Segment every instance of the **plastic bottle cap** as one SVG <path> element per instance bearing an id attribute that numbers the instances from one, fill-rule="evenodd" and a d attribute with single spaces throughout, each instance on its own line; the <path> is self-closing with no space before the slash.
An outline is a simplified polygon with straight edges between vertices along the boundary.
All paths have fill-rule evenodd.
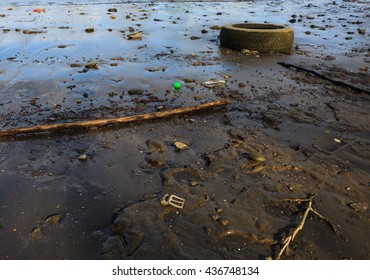
<path id="1" fill-rule="evenodd" d="M 179 82 L 175 82 L 174 85 L 173 84 L 175 90 L 179 90 L 181 87 L 181 83 Z"/>

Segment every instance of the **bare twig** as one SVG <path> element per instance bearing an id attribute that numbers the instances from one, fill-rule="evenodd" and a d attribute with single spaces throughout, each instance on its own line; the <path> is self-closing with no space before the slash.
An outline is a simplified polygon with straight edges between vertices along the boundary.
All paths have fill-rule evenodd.
<path id="1" fill-rule="evenodd" d="M 305 211 L 302 219 L 300 223 L 293 233 L 283 240 L 283 246 L 277 256 L 276 259 L 277 260 L 281 259 L 282 256 L 290 244 L 294 239 L 300 230 L 302 230 L 304 226 L 310 212 L 314 213 L 315 214 L 321 219 L 327 222 L 336 235 L 342 235 L 339 231 L 335 226 L 329 219 L 325 217 L 315 210 L 312 206 L 314 199 L 315 198 L 317 194 L 313 194 L 308 197 L 309 198 L 303 199 L 299 198 L 293 199 L 283 199 L 282 201 L 292 202 L 296 202 L 300 203 L 304 202 L 308 203 L 307 207 Z"/>
<path id="2" fill-rule="evenodd" d="M 47 125 L 42 125 L 30 127 L 16 128 L 4 130 L 0 130 L 0 136 L 11 136 L 19 134 L 41 132 L 56 131 L 60 130 L 73 129 L 95 127 L 105 126 L 110 125 L 117 124 L 130 123 L 149 120 L 156 119 L 164 118 L 190 113 L 194 113 L 200 111 L 217 107 L 224 106 L 230 103 L 228 100 L 224 99 L 225 100 L 219 100 L 194 106 L 175 109 L 164 111 L 157 112 L 138 115 L 121 117 L 116 118 L 95 120 L 76 122 L 55 124 Z"/>
<path id="3" fill-rule="evenodd" d="M 298 70 L 302 71 L 315 75 L 320 78 L 331 82 L 332 83 L 337 85 L 346 87 L 351 89 L 357 92 L 363 92 L 369 94 L 370 94 L 370 91 L 366 89 L 360 88 L 350 84 L 344 82 L 340 80 L 336 80 L 326 76 L 316 71 L 299 66 L 296 65 L 283 62 L 278 62 L 278 64 L 287 68 L 294 68 Z"/>

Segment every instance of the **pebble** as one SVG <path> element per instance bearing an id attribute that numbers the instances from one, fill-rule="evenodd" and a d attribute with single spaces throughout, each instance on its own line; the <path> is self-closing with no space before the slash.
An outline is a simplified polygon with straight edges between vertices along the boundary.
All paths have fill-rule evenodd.
<path id="1" fill-rule="evenodd" d="M 60 223 L 61 219 L 62 219 L 62 215 L 58 214 L 56 214 L 54 215 L 48 216 L 45 221 L 46 223 L 51 224 L 56 224 Z"/>
<path id="2" fill-rule="evenodd" d="M 359 202 L 361 203 L 351 203 L 350 202 L 349 207 L 352 209 L 357 212 L 365 212 L 368 208 L 368 207 L 367 203 L 361 202 L 363 203 Z"/>
<path id="3" fill-rule="evenodd" d="M 80 155 L 78 158 L 80 161 L 86 161 L 87 159 L 87 155 L 85 154 Z"/>
<path id="4" fill-rule="evenodd" d="M 223 225 L 226 226 L 229 224 L 229 220 L 225 219 L 223 219 L 219 222 Z"/>
<path id="5" fill-rule="evenodd" d="M 85 29 L 85 32 L 90 33 L 94 32 L 94 28 L 93 27 L 89 27 Z"/>
<path id="6" fill-rule="evenodd" d="M 110 8 L 109 7 L 108 12 L 117 12 L 117 9 L 115 8 Z"/>
<path id="7" fill-rule="evenodd" d="M 248 155 L 249 159 L 260 162 L 264 162 L 266 160 L 264 156 L 256 153 L 249 153 Z"/>
<path id="8" fill-rule="evenodd" d="M 214 214 L 211 216 L 212 220 L 216 221 L 221 217 L 219 215 L 215 214 Z"/>
<path id="9" fill-rule="evenodd" d="M 364 29 L 358 29 L 358 33 L 362 35 L 366 34 L 366 30 Z"/>
<path id="10" fill-rule="evenodd" d="M 41 239 L 42 236 L 41 231 L 39 227 L 37 227 L 33 229 L 31 235 L 34 240 L 38 240 Z"/>
<path id="11" fill-rule="evenodd" d="M 174 144 L 177 150 L 181 151 L 184 150 L 188 149 L 190 147 L 186 144 L 181 142 L 175 141 Z"/>
<path id="12" fill-rule="evenodd" d="M 128 94 L 131 95 L 142 95 L 144 94 L 144 90 L 138 89 L 130 89 L 129 91 L 128 89 Z"/>
<path id="13" fill-rule="evenodd" d="M 143 32 L 139 31 L 141 32 L 138 32 L 133 34 L 129 34 L 128 36 L 128 40 L 134 40 L 141 39 L 142 37 Z"/>

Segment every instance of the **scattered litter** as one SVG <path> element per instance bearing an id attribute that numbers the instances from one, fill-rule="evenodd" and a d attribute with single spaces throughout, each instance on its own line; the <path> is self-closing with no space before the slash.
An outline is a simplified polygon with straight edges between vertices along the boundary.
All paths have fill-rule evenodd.
<path id="1" fill-rule="evenodd" d="M 143 32 L 141 31 L 136 33 L 130 34 L 128 36 L 128 40 L 130 40 L 141 39 L 142 37 Z"/>
<path id="2" fill-rule="evenodd" d="M 165 194 L 162 199 L 161 201 L 161 205 L 163 206 L 167 206 L 170 205 L 175 207 L 178 208 L 182 209 L 183 208 L 185 203 L 185 199 L 179 197 L 174 195 Z"/>
<path id="3" fill-rule="evenodd" d="M 212 88 L 216 87 L 225 86 L 226 84 L 226 80 L 211 79 L 211 80 L 203 82 L 202 85 L 203 85 L 208 88 Z"/>
<path id="4" fill-rule="evenodd" d="M 38 13 L 39 13 L 47 11 L 44 9 L 46 8 L 37 8 L 32 11 Z"/>
<path id="5" fill-rule="evenodd" d="M 173 86 L 175 90 L 180 90 L 181 88 L 181 82 L 175 82 Z"/>

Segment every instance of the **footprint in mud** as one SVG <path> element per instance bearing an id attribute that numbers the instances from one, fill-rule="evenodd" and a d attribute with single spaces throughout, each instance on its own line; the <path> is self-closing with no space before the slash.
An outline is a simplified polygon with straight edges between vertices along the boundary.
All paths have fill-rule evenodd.
<path id="1" fill-rule="evenodd" d="M 158 168 L 163 167 L 166 163 L 166 156 L 165 154 L 166 150 L 166 146 L 164 142 L 160 140 L 151 139 L 147 141 L 147 145 L 149 149 L 149 151 L 147 155 L 146 160 L 149 165 L 149 167 L 154 168 Z"/>

